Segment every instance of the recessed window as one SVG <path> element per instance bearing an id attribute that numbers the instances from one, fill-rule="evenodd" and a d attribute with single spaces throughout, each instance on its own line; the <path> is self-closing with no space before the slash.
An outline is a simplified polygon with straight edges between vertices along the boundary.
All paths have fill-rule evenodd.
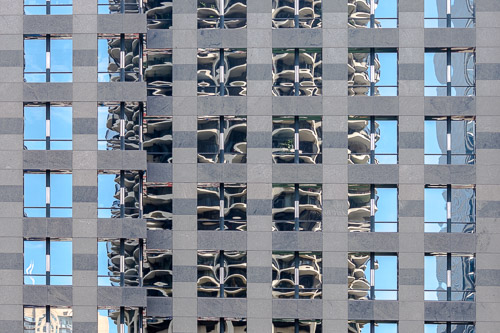
<path id="1" fill-rule="evenodd" d="M 143 326 L 143 320 L 146 318 L 143 313 L 145 309 L 136 307 L 98 307 L 97 326 L 97 333 L 130 333 L 136 331 L 138 331 L 139 327 Z M 170 327 L 170 318 L 169 323 L 166 327 Z"/>
<path id="2" fill-rule="evenodd" d="M 348 201 L 349 205 L 348 212 L 348 228 L 350 232 L 398 232 L 398 190 L 396 185 L 348 184 Z"/>
<path id="3" fill-rule="evenodd" d="M 142 34 L 98 34 L 98 82 L 135 82 L 143 80 L 143 38 Z"/>
<path id="4" fill-rule="evenodd" d="M 245 28 L 247 23 L 247 0 L 197 0 L 198 29 L 214 29 L 218 28 L 223 29 L 223 28 L 230 29 Z"/>
<path id="5" fill-rule="evenodd" d="M 198 163 L 246 163 L 247 143 L 247 118 L 238 116 L 209 116 L 205 117 L 198 117 L 198 130 L 197 134 L 198 146 Z"/>
<path id="6" fill-rule="evenodd" d="M 65 171 L 24 171 L 24 217 L 72 217 L 72 173 Z"/>
<path id="7" fill-rule="evenodd" d="M 144 1 L 144 10 L 146 14 L 147 18 L 147 29 L 168 29 L 172 27 L 173 19 L 173 14 L 172 16 L 173 8 L 173 0 L 150 0 Z"/>
<path id="8" fill-rule="evenodd" d="M 273 327 L 272 330 L 273 333 L 287 333 L 298 332 L 319 333 L 323 332 L 322 327 L 322 320 L 295 319 L 273 319 L 272 322 Z"/>
<path id="9" fill-rule="evenodd" d="M 173 163 L 172 140 L 172 117 L 166 116 L 148 116 L 146 115 L 143 120 L 143 144 L 142 142 L 143 149 L 147 151 L 147 163 Z"/>
<path id="10" fill-rule="evenodd" d="M 396 49 L 375 49 L 349 49 L 348 58 L 348 96 L 398 96 L 398 54 Z"/>
<path id="11" fill-rule="evenodd" d="M 471 48 L 441 48 L 437 49 L 431 48 L 425 48 L 424 71 L 425 96 L 476 96 L 475 59 L 475 49 Z"/>
<path id="12" fill-rule="evenodd" d="M 133 102 L 108 102 L 98 104 L 98 150 L 142 150 L 142 120 L 144 109 L 143 103 Z"/>
<path id="13" fill-rule="evenodd" d="M 140 171 L 114 171 L 109 170 L 105 171 L 99 171 L 98 178 L 98 218 L 142 218 L 142 187 L 143 173 Z"/>
<path id="14" fill-rule="evenodd" d="M 468 117 L 455 116 L 451 117 L 426 117 L 425 122 L 425 164 L 475 164 L 475 122 L 475 117 Z"/>
<path id="15" fill-rule="evenodd" d="M 425 232 L 444 232 L 467 233 L 475 233 L 476 211 L 476 198 L 474 185 L 426 185 L 425 190 L 425 211 L 424 215 L 425 225 Z"/>
<path id="16" fill-rule="evenodd" d="M 72 241 L 61 239 L 24 239 L 24 285 L 72 285 Z"/>
<path id="17" fill-rule="evenodd" d="M 273 298 L 311 299 L 322 299 L 322 254 L 319 252 L 273 252 L 272 257 L 272 290 Z"/>
<path id="18" fill-rule="evenodd" d="M 145 60 L 144 67 L 144 80 L 147 84 L 147 92 L 148 96 L 172 96 L 173 82 L 173 72 L 172 49 L 155 49 L 153 50 L 147 49 L 143 51 Z"/>
<path id="19" fill-rule="evenodd" d="M 427 333 L 456 333 L 454 332 L 461 333 L 475 333 L 475 327 L 474 323 L 468 322 L 426 322 L 424 326 L 424 332 Z"/>
<path id="20" fill-rule="evenodd" d="M 292 0 L 288 1 L 278 0 L 272 0 L 272 28 L 322 28 L 322 0 Z"/>
<path id="21" fill-rule="evenodd" d="M 424 287 L 425 291 L 425 300 L 436 301 L 475 301 L 475 282 L 476 278 L 475 271 L 475 254 L 445 253 L 429 253 L 425 255 L 425 265 L 424 269 L 425 273 Z"/>
<path id="22" fill-rule="evenodd" d="M 198 293 L 198 297 L 242 298 L 246 298 L 247 292 L 247 256 L 246 251 L 238 251 L 198 250 L 198 263 L 197 267 L 198 275 L 197 287 Z"/>
<path id="23" fill-rule="evenodd" d="M 197 64 L 197 78 L 198 96 L 246 96 L 247 84 L 247 53 L 246 49 L 233 49 L 198 49 Z"/>
<path id="24" fill-rule="evenodd" d="M 145 218 L 147 222 L 147 226 L 148 230 L 172 230 L 173 208 L 173 202 L 172 183 L 156 183 L 146 182 L 144 183 L 143 200 L 143 218 Z"/>
<path id="25" fill-rule="evenodd" d="M 24 82 L 72 82 L 72 77 L 73 63 L 72 57 L 73 51 L 71 35 L 24 35 Z"/>
<path id="26" fill-rule="evenodd" d="M 273 81 L 273 96 L 318 96 L 322 95 L 322 49 L 297 49 L 290 48 L 288 49 L 273 49 L 272 67 Z"/>
<path id="27" fill-rule="evenodd" d="M 348 332 L 357 333 L 398 333 L 398 324 L 393 322 L 368 321 L 352 320 L 348 320 Z M 436 331 L 432 333 L 437 333 Z"/>
<path id="28" fill-rule="evenodd" d="M 198 230 L 223 230 L 246 231 L 247 225 L 247 189 L 246 184 L 230 183 L 200 183 L 197 188 L 198 198 L 197 210 L 198 220 Z"/>
<path id="29" fill-rule="evenodd" d="M 349 116 L 348 121 L 348 160 L 349 164 L 398 164 L 398 122 L 397 118 L 391 117 L 376 117 L 354 116 Z"/>
<path id="30" fill-rule="evenodd" d="M 273 163 L 295 163 L 318 164 L 322 163 L 322 116 L 299 116 L 285 117 L 273 117 L 272 147 L 273 149 Z"/>
<path id="31" fill-rule="evenodd" d="M 30 103 L 24 105 L 24 150 L 72 150 L 72 106 L 66 103 Z"/>
<path id="32" fill-rule="evenodd" d="M 444 28 L 448 27 L 455 28 L 475 28 L 475 0 L 425 0 L 424 7 L 425 28 Z"/>
<path id="33" fill-rule="evenodd" d="M 70 307 L 50 306 L 24 306 L 23 311 L 23 333 L 48 332 L 73 332 L 73 312 Z"/>
<path id="34" fill-rule="evenodd" d="M 273 204 L 272 209 L 273 231 L 321 231 L 322 227 L 322 184 L 273 184 Z"/>
<path id="35" fill-rule="evenodd" d="M 348 26 L 352 28 L 398 28 L 398 0 L 364 0 L 360 1 L 354 0 L 348 0 Z"/>
<path id="36" fill-rule="evenodd" d="M 210 332 L 219 333 L 247 332 L 247 324 L 246 319 L 242 318 L 222 318 L 206 317 L 198 318 L 197 330 L 201 333 L 212 333 Z"/>
<path id="37" fill-rule="evenodd" d="M 348 253 L 348 298 L 355 300 L 398 300 L 398 259 L 397 255 L 391 254 L 365 253 Z"/>
<path id="38" fill-rule="evenodd" d="M 27 15 L 72 15 L 72 0 L 24 0 L 24 14 Z"/>

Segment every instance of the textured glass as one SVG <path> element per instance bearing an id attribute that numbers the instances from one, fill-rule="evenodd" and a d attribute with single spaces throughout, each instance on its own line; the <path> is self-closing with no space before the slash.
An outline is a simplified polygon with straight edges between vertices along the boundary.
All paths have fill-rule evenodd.
<path id="1" fill-rule="evenodd" d="M 247 125 L 246 118 L 243 117 L 227 116 L 224 119 L 224 163 L 246 163 L 247 141 Z"/>
<path id="2" fill-rule="evenodd" d="M 370 288 L 371 275 L 370 272 L 370 255 L 366 253 L 348 253 L 348 298 L 356 300 L 364 300 L 371 299 Z"/>
<path id="3" fill-rule="evenodd" d="M 143 271 L 143 285 L 147 290 L 147 296 L 155 296 L 172 297 L 172 251 L 147 251 L 144 256 Z"/>
<path id="4" fill-rule="evenodd" d="M 143 125 L 143 149 L 147 151 L 147 163 L 172 163 L 172 117 L 145 117 Z"/>
<path id="5" fill-rule="evenodd" d="M 172 74 L 173 69 L 172 58 L 172 50 L 163 49 L 165 50 L 147 50 L 146 57 L 144 74 L 145 80 L 147 83 L 147 88 L 148 96 L 172 96 L 172 91 L 173 81 Z"/>
<path id="6" fill-rule="evenodd" d="M 273 229 L 280 231 L 290 231 L 295 229 L 295 188 L 294 184 L 273 184 L 273 204 L 272 209 Z"/>
<path id="7" fill-rule="evenodd" d="M 46 240 L 38 241 L 24 240 L 24 268 L 23 266 L 24 274 L 24 285 L 46 285 Z"/>
<path id="8" fill-rule="evenodd" d="M 173 0 L 144 0 L 144 8 L 147 18 L 147 24 L 148 29 L 169 29 L 172 25 Z"/>
<path id="9" fill-rule="evenodd" d="M 143 218 L 145 218 L 147 222 L 147 226 L 149 230 L 164 229 L 171 229 L 172 227 L 173 210 L 172 205 L 173 201 L 172 184 L 161 184 L 147 183 L 144 185 L 143 208 Z"/>
<path id="10" fill-rule="evenodd" d="M 298 189 L 299 193 L 299 209 L 298 213 L 299 219 L 299 230 L 304 231 L 321 231 L 322 211 L 322 190 L 321 185 L 315 184 L 301 184 Z"/>

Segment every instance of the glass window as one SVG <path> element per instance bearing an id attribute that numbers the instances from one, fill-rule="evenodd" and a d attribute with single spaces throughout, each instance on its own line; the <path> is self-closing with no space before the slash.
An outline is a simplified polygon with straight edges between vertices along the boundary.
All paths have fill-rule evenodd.
<path id="1" fill-rule="evenodd" d="M 425 122 L 425 164 L 475 164 L 475 117 L 464 117 L 454 116 L 452 117 L 426 117 Z"/>
<path id="2" fill-rule="evenodd" d="M 197 208 L 198 220 L 198 230 L 223 230 L 246 231 L 247 223 L 246 207 L 247 201 L 247 195 L 246 184 L 228 183 L 200 183 L 197 190 L 198 194 L 198 204 Z"/>
<path id="3" fill-rule="evenodd" d="M 322 329 L 322 320 L 294 319 L 273 319 L 272 322 L 273 327 L 272 328 L 272 333 L 289 333 L 296 332 L 319 333 L 323 332 Z"/>
<path id="4" fill-rule="evenodd" d="M 72 56 L 73 50 L 71 37 L 68 35 L 45 35 L 24 35 L 24 82 L 72 82 L 72 69 L 73 63 Z"/>
<path id="5" fill-rule="evenodd" d="M 197 333 L 233 333 L 247 332 L 247 328 L 246 319 L 240 318 L 221 318 L 207 317 L 198 318 Z"/>
<path id="6" fill-rule="evenodd" d="M 425 189 L 425 210 L 424 214 L 425 224 L 425 232 L 446 232 L 475 233 L 476 211 L 476 206 L 475 189 L 474 185 L 427 185 Z"/>
<path id="7" fill-rule="evenodd" d="M 142 142 L 143 149 L 147 151 L 147 163 L 173 163 L 172 138 L 172 117 L 164 116 L 146 116 L 143 120 L 143 144 Z"/>
<path id="8" fill-rule="evenodd" d="M 273 298 L 315 299 L 322 299 L 322 254 L 318 252 L 273 252 L 272 257 L 272 288 Z"/>
<path id="9" fill-rule="evenodd" d="M 141 150 L 143 142 L 142 135 L 143 114 L 144 110 L 143 103 L 137 102 L 122 102 L 120 103 L 108 102 L 98 104 L 98 150 Z"/>
<path id="10" fill-rule="evenodd" d="M 425 96 L 475 96 L 475 49 L 471 48 L 450 48 L 432 49 L 425 49 L 424 68 Z"/>
<path id="11" fill-rule="evenodd" d="M 398 300 L 398 259 L 397 255 L 387 254 L 363 253 L 348 253 L 348 298 L 356 300 Z"/>
<path id="12" fill-rule="evenodd" d="M 172 226 L 173 210 L 172 206 L 173 202 L 172 183 L 144 183 L 143 202 L 143 218 L 145 218 L 147 222 L 147 226 L 148 230 L 171 230 Z"/>
<path id="13" fill-rule="evenodd" d="M 142 256 L 143 242 L 139 239 L 111 239 L 107 240 L 98 240 L 98 286 L 139 286 L 142 278 Z"/>
<path id="14" fill-rule="evenodd" d="M 29 306 L 24 306 L 23 311 L 23 333 L 54 332 L 68 333 L 73 332 L 73 313 L 71 307 L 65 307 L 45 306 L 41 307 Z"/>
<path id="15" fill-rule="evenodd" d="M 474 323 L 462 322 L 426 322 L 424 327 L 425 327 L 424 333 L 447 333 L 451 332 L 456 333 L 475 333 L 475 327 Z"/>
<path id="16" fill-rule="evenodd" d="M 172 333 L 173 328 L 172 325 L 172 317 L 162 317 L 144 316 L 143 323 L 143 327 L 145 328 L 145 332 L 150 333 Z"/>
<path id="17" fill-rule="evenodd" d="M 298 1 L 288 0 L 272 0 L 272 28 L 322 28 L 322 0 L 302 0 Z"/>
<path id="18" fill-rule="evenodd" d="M 398 122 L 397 118 L 385 117 L 348 116 L 348 160 L 349 164 L 398 164 Z"/>
<path id="19" fill-rule="evenodd" d="M 198 26 L 199 29 L 229 28 L 227 29 L 245 28 L 246 24 L 247 0 L 197 0 Z"/>
<path id="20" fill-rule="evenodd" d="M 321 231 L 322 227 L 322 188 L 321 184 L 273 184 L 273 204 L 272 209 L 273 227 L 273 231 Z"/>
<path id="21" fill-rule="evenodd" d="M 206 250 L 208 251 L 198 250 L 198 266 L 197 264 L 198 275 L 197 288 L 199 297 L 244 298 L 246 298 L 247 288 L 247 256 L 245 251 L 228 251 Z"/>
<path id="22" fill-rule="evenodd" d="M 273 96 L 318 96 L 322 95 L 322 49 L 273 49 L 272 69 L 273 73 Z"/>
<path id="23" fill-rule="evenodd" d="M 147 18 L 147 25 L 148 29 L 167 29 L 171 28 L 173 20 L 172 11 L 173 5 L 172 0 L 143 0 L 144 4 L 144 8 Z"/>
<path id="24" fill-rule="evenodd" d="M 349 232 L 398 232 L 398 191 L 396 186 L 386 185 L 352 184 L 348 184 L 348 201 L 349 205 L 348 212 Z"/>
<path id="25" fill-rule="evenodd" d="M 98 218 L 142 218 L 142 178 L 143 176 L 141 171 L 125 171 L 99 171 L 98 178 Z"/>
<path id="26" fill-rule="evenodd" d="M 352 28 L 398 28 L 398 4 L 397 0 L 348 0 L 348 26 Z"/>
<path id="27" fill-rule="evenodd" d="M 130 14 L 142 13 L 143 9 L 140 4 L 144 1 L 138 0 L 97 0 L 98 6 L 98 14 L 127 14 L 132 13 Z M 145 0 L 144 2 L 150 2 Z"/>
<path id="28" fill-rule="evenodd" d="M 294 117 L 273 117 L 272 147 L 273 149 L 273 163 L 299 163 L 318 164 L 322 163 L 322 116 L 296 116 Z"/>
<path id="29" fill-rule="evenodd" d="M 349 49 L 348 58 L 348 96 L 398 96 L 398 54 L 396 49 Z"/>
<path id="30" fill-rule="evenodd" d="M 65 171 L 24 171 L 24 217 L 72 217 L 72 174 Z"/>
<path id="31" fill-rule="evenodd" d="M 444 28 L 448 27 L 457 28 L 475 28 L 475 0 L 425 0 L 424 6 L 425 28 Z"/>
<path id="32" fill-rule="evenodd" d="M 98 82 L 135 82 L 143 80 L 143 41 L 142 34 L 98 34 Z"/>
<path id="33" fill-rule="evenodd" d="M 141 308 L 131 307 L 99 307 L 98 310 L 97 333 L 128 333 L 139 332 L 144 320 L 143 312 L 145 311 Z"/>
<path id="34" fill-rule="evenodd" d="M 45 239 L 24 239 L 24 285 L 72 285 L 72 243 L 70 240 L 56 239 Z"/>
<path id="35" fill-rule="evenodd" d="M 144 79 L 147 84 L 147 90 L 148 96 L 172 96 L 173 76 L 172 49 L 156 49 L 154 50 L 144 50 L 144 56 L 145 60 L 144 67 Z"/>
<path id="36" fill-rule="evenodd" d="M 425 274 L 424 286 L 425 290 L 425 300 L 438 301 L 475 301 L 475 255 L 471 254 L 443 253 L 430 253 L 425 255 L 425 264 L 424 268 Z"/>
<path id="37" fill-rule="evenodd" d="M 24 150 L 72 150 L 72 107 L 65 103 L 32 103 L 24 105 Z"/>
<path id="38" fill-rule="evenodd" d="M 351 333 L 398 333 L 398 323 L 387 322 L 371 321 L 349 320 L 348 323 L 348 332 Z"/>
<path id="39" fill-rule="evenodd" d="M 247 128 L 246 117 L 234 116 L 208 116 L 206 117 L 198 117 L 198 130 L 197 134 L 198 146 L 198 163 L 246 163 L 247 139 Z"/>
<path id="40" fill-rule="evenodd" d="M 229 49 L 198 49 L 197 65 L 198 96 L 246 96 L 247 74 L 247 53 L 246 49 Z"/>
<path id="41" fill-rule="evenodd" d="M 27 15 L 72 15 L 72 0 L 24 0 L 24 14 Z"/>
<path id="42" fill-rule="evenodd" d="M 144 255 L 143 270 L 143 285 L 147 290 L 147 296 L 160 297 L 172 297 L 172 251 L 162 250 L 147 250 Z"/>

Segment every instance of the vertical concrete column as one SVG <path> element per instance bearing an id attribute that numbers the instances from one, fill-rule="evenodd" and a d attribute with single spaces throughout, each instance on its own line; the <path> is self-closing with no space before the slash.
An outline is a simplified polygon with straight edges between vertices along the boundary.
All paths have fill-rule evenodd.
<path id="1" fill-rule="evenodd" d="M 197 291 L 196 287 L 197 275 L 196 271 L 197 259 L 197 217 L 196 213 L 197 185 L 197 90 L 196 86 L 197 46 L 197 0 L 173 0 L 173 62 L 174 66 L 173 83 L 173 177 L 175 181 L 173 185 L 173 207 L 174 211 L 173 224 L 173 315 L 175 319 L 173 323 L 173 332 L 193 332 L 197 330 Z"/>

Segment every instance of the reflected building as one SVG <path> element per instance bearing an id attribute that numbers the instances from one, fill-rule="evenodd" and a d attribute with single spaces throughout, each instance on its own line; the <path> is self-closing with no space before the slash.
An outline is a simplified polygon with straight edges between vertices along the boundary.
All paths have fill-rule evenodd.
<path id="1" fill-rule="evenodd" d="M 372 131 L 370 127 L 370 120 L 365 117 L 349 117 L 348 124 L 348 164 L 370 164 L 370 152 L 375 149 L 372 145 L 372 139 L 375 144 L 380 138 L 380 132 L 378 128 L 378 123 L 374 121 L 375 131 L 372 138 Z"/>
<path id="2" fill-rule="evenodd" d="M 290 0 L 272 0 L 272 24 L 273 28 L 321 28 L 322 26 L 321 18 L 322 8 L 322 0 L 304 0 L 300 1 Z"/>
<path id="3" fill-rule="evenodd" d="M 36 333 L 40 332 L 57 333 L 69 333 L 73 332 L 73 312 L 71 308 L 55 307 L 51 307 L 47 313 L 47 308 L 45 307 L 24 307 L 24 321 L 23 325 L 24 333 Z M 47 315 L 51 316 L 47 321 Z"/>
<path id="4" fill-rule="evenodd" d="M 354 253 L 348 255 L 348 298 L 356 300 L 369 300 L 370 290 L 371 285 L 369 281 L 370 277 L 369 275 L 370 271 L 369 267 L 370 255 L 363 253 Z M 375 269 L 378 269 L 378 263 L 375 263 Z"/>
<path id="5" fill-rule="evenodd" d="M 247 0 L 197 0 L 198 29 L 214 29 L 218 28 L 237 29 L 246 28 L 247 15 Z"/>

